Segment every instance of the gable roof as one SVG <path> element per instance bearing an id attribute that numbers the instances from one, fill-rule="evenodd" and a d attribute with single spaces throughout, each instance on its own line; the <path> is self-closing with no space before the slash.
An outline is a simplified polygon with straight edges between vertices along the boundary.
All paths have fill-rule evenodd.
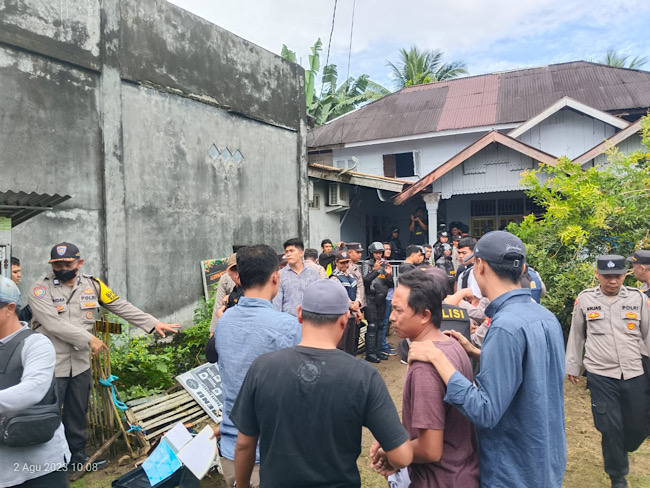
<path id="1" fill-rule="evenodd" d="M 493 143 L 499 143 L 543 163 L 555 166 L 557 158 L 547 153 L 543 152 L 507 135 L 502 134 L 496 131 L 491 131 L 425 176 L 394 197 L 394 204 L 401 204 L 422 190 L 448 172 L 482 150 L 483 149 Z"/>
<path id="2" fill-rule="evenodd" d="M 538 114 L 508 133 L 509 136 L 514 138 L 518 137 L 559 111 L 567 107 L 601 121 L 619 129 L 623 129 L 630 125 L 629 122 L 602 111 L 593 108 L 569 97 L 565 96 Z"/>
<path id="3" fill-rule="evenodd" d="M 641 127 L 642 119 L 640 119 L 635 122 L 624 129 L 613 135 L 613 136 L 587 151 L 573 160 L 573 162 L 581 166 L 596 157 L 605 152 L 612 147 L 627 139 L 640 131 Z"/>
<path id="4" fill-rule="evenodd" d="M 362 107 L 309 132 L 307 144 L 309 148 L 327 147 L 345 144 L 474 127 L 492 127 L 504 124 L 523 123 L 564 97 L 569 97 L 580 103 L 602 112 L 622 112 L 643 110 L 650 107 L 650 72 L 612 67 L 584 61 L 578 61 L 520 70 L 460 78 L 452 80 L 408 87 Z"/>

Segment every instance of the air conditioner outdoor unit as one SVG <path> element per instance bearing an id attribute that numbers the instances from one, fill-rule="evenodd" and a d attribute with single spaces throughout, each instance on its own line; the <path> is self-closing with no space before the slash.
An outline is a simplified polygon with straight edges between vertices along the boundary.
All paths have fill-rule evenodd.
<path id="1" fill-rule="evenodd" d="M 340 206 L 349 207 L 349 190 L 348 186 L 343 184 L 337 183 L 329 183 L 328 202 L 328 206 Z"/>

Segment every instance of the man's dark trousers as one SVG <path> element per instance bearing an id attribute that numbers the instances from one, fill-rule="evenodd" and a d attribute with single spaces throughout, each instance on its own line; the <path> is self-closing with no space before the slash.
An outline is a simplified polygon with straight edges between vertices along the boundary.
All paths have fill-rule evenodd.
<path id="1" fill-rule="evenodd" d="M 78 453 L 85 454 L 85 449 L 87 437 L 87 417 L 90 389 L 92 378 L 90 368 L 84 372 L 74 377 L 56 377 L 57 383 L 59 402 L 63 409 L 62 421 L 64 425 L 66 438 L 71 452 L 73 456 Z"/>
<path id="2" fill-rule="evenodd" d="M 601 434 L 605 472 L 612 477 L 626 476 L 629 471 L 629 465 L 627 453 L 635 451 L 645 441 L 646 410 L 644 390 L 645 390 L 645 379 L 643 375 L 628 380 L 611 378 L 587 372 L 587 386 L 591 394 L 592 410 L 595 427 Z"/>

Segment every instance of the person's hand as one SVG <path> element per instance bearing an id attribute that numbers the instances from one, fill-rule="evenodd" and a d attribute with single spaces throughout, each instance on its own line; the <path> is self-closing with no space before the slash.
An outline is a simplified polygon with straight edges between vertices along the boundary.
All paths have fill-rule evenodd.
<path id="1" fill-rule="evenodd" d="M 478 330 L 479 326 L 473 321 L 474 320 L 470 321 L 470 334 L 473 334 Z"/>
<path id="2" fill-rule="evenodd" d="M 443 333 L 457 340 L 465 350 L 468 354 L 473 348 L 472 344 L 468 340 L 467 338 L 460 333 L 454 330 L 447 330 L 442 332 Z M 410 349 L 409 352 L 410 355 Z"/>
<path id="3" fill-rule="evenodd" d="M 381 261 L 380 260 L 376 260 L 378 261 L 375 261 L 373 268 L 373 270 L 375 270 L 379 269 L 380 265 L 381 265 Z"/>
<path id="4" fill-rule="evenodd" d="M 353 301 L 355 302 L 351 302 L 350 309 L 355 312 L 359 310 L 360 304 L 358 301 Z"/>
<path id="5" fill-rule="evenodd" d="M 164 338 L 165 337 L 165 330 L 174 334 L 178 332 L 180 328 L 180 324 L 167 324 L 162 322 L 158 322 L 155 326 L 154 330 Z"/>
<path id="6" fill-rule="evenodd" d="M 388 264 L 386 264 L 385 269 L 385 273 L 387 276 L 391 276 L 392 274 L 392 266 Z"/>
<path id="7" fill-rule="evenodd" d="M 222 438 L 221 437 L 221 435 L 219 425 L 212 425 L 213 433 L 210 438 L 211 439 L 216 437 L 218 439 Z"/>
<path id="8" fill-rule="evenodd" d="M 224 303 L 217 311 L 217 319 L 220 319 L 222 315 L 223 315 L 226 310 L 226 306 Z"/>
<path id="9" fill-rule="evenodd" d="M 228 301 L 229 297 L 229 295 L 225 295 L 222 300 L 221 303 L 222 305 L 226 305 Z"/>
<path id="10" fill-rule="evenodd" d="M 378 473 L 386 478 L 397 471 L 396 469 L 391 466 L 389 462 L 386 454 L 377 441 L 375 440 L 372 445 L 370 451 L 371 467 L 377 471 Z"/>
<path id="11" fill-rule="evenodd" d="M 412 342 L 409 348 L 408 361 L 410 365 L 414 361 L 430 362 L 433 363 L 436 358 L 443 353 L 434 345 L 432 341 L 419 341 L 417 342 Z"/>
<path id="12" fill-rule="evenodd" d="M 95 336 L 92 336 L 92 337 L 89 342 L 89 346 L 93 355 L 99 354 L 102 350 L 108 351 L 108 348 L 104 342 Z"/>
<path id="13" fill-rule="evenodd" d="M 575 385 L 577 385 L 579 382 L 579 378 L 578 376 L 568 375 L 568 378 L 571 383 Z"/>
<path id="14" fill-rule="evenodd" d="M 472 289 L 469 287 L 461 289 L 461 295 L 463 299 L 472 299 L 474 296 Z"/>

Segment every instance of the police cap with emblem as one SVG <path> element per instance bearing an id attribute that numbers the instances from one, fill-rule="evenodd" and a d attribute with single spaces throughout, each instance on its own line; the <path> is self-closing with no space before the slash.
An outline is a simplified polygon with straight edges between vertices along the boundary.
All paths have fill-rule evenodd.
<path id="1" fill-rule="evenodd" d="M 597 270 L 599 274 L 603 275 L 612 274 L 620 275 L 626 273 L 625 257 L 618 255 L 602 255 L 597 257 Z"/>
<path id="2" fill-rule="evenodd" d="M 650 250 L 639 250 L 634 252 L 632 256 L 628 257 L 626 260 L 634 264 L 650 265 Z"/>
<path id="3" fill-rule="evenodd" d="M 339 251 L 338 250 L 335 254 L 335 257 L 336 261 L 348 261 L 351 259 L 347 251 L 343 250 Z"/>
<path id="4" fill-rule="evenodd" d="M 346 246 L 348 251 L 352 250 L 355 251 L 363 251 L 364 249 L 359 242 L 348 242 Z"/>
<path id="5" fill-rule="evenodd" d="M 51 258 L 49 261 L 49 263 L 60 261 L 72 261 L 80 259 L 80 252 L 77 246 L 73 244 L 65 242 L 63 242 L 54 246 L 51 251 Z"/>

